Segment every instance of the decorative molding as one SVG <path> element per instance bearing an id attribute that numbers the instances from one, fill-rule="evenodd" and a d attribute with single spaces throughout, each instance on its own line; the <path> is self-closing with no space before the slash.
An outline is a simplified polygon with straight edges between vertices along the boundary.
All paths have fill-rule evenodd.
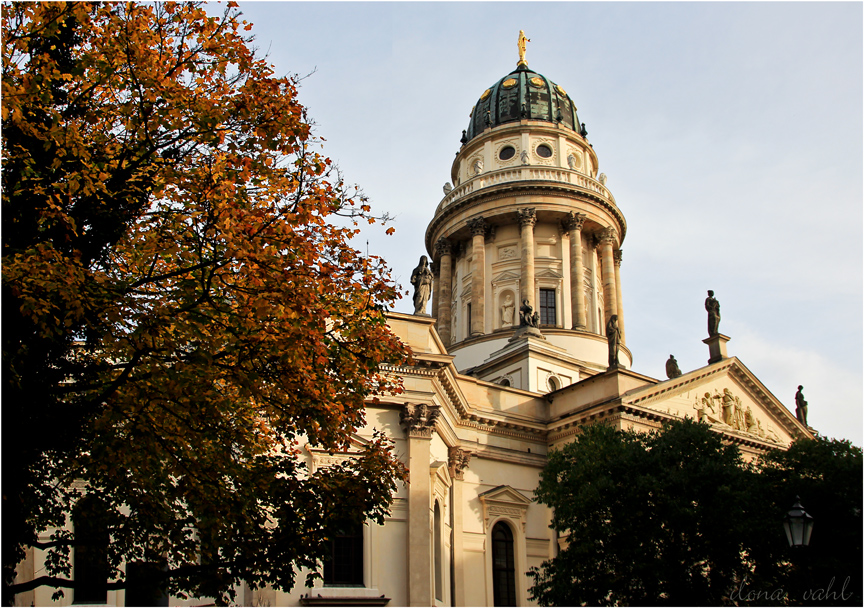
<path id="1" fill-rule="evenodd" d="M 611 227 L 607 227 L 600 232 L 598 237 L 601 243 L 609 243 L 615 245 L 617 241 L 617 231 Z"/>
<path id="2" fill-rule="evenodd" d="M 485 236 L 489 228 L 488 224 L 483 217 L 479 217 L 468 220 L 467 224 L 472 236 Z"/>
<path id="3" fill-rule="evenodd" d="M 581 230 L 588 215 L 580 213 L 570 211 L 564 223 L 568 231 L 571 230 Z"/>
<path id="4" fill-rule="evenodd" d="M 464 472 L 467 468 L 473 453 L 455 446 L 448 448 L 448 462 L 450 474 L 452 477 L 458 480 L 463 480 L 464 476 Z"/>
<path id="5" fill-rule="evenodd" d="M 439 258 L 444 255 L 451 255 L 452 249 L 452 243 L 444 237 L 440 237 L 435 244 L 435 253 Z"/>
<path id="6" fill-rule="evenodd" d="M 515 489 L 507 485 L 502 485 L 482 493 L 479 496 L 483 509 L 484 529 L 488 531 L 490 520 L 502 516 L 520 522 L 522 531 L 525 531 L 527 519 L 527 508 L 531 501 Z"/>
<path id="7" fill-rule="evenodd" d="M 432 433 L 435 429 L 435 423 L 440 413 L 440 406 L 432 405 L 428 405 L 424 403 L 416 404 L 405 403 L 400 413 L 400 422 L 409 438 L 431 438 Z"/>
<path id="8" fill-rule="evenodd" d="M 521 227 L 528 226 L 534 226 L 537 220 L 536 217 L 536 208 L 524 208 L 517 210 L 517 216 Z"/>

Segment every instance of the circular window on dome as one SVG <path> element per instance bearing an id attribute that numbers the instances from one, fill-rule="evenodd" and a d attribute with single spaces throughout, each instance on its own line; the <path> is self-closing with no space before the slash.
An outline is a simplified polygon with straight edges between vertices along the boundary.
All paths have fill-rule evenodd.
<path id="1" fill-rule="evenodd" d="M 551 158 L 553 155 L 553 151 L 549 146 L 545 144 L 537 145 L 536 151 L 537 155 L 543 158 Z"/>
<path id="2" fill-rule="evenodd" d="M 486 89 L 479 99 L 484 100 L 491 94 L 491 90 L 490 89 Z"/>
<path id="3" fill-rule="evenodd" d="M 534 77 L 530 79 L 531 86 L 532 85 L 537 88 L 542 88 L 545 86 L 545 82 L 540 78 L 538 77 Z"/>
<path id="4" fill-rule="evenodd" d="M 516 152 L 515 148 L 513 146 L 507 145 L 500 150 L 498 155 L 500 160 L 505 161 L 510 159 L 514 157 Z"/>
<path id="5" fill-rule="evenodd" d="M 506 89 L 508 89 L 514 87 L 517 83 L 516 79 L 511 78 L 506 80 L 502 83 L 502 86 Z"/>

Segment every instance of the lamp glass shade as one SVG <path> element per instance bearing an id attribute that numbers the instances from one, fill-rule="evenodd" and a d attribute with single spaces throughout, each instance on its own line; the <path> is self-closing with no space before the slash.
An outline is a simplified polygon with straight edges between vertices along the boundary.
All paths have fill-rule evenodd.
<path id="1" fill-rule="evenodd" d="M 813 517 L 806 513 L 806 512 L 797 499 L 796 502 L 786 516 L 783 523 L 785 532 L 790 546 L 805 546 L 809 545 L 813 527 Z"/>

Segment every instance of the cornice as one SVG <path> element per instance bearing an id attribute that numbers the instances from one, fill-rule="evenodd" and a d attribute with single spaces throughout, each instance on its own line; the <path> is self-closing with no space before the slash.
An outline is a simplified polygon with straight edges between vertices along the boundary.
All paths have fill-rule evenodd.
<path id="1" fill-rule="evenodd" d="M 452 216 L 469 208 L 479 201 L 493 201 L 511 197 L 530 196 L 540 191 L 547 192 L 553 195 L 575 200 L 587 201 L 604 210 L 614 217 L 620 228 L 620 242 L 623 243 L 627 231 L 626 221 L 619 208 L 595 193 L 572 184 L 565 185 L 559 182 L 536 180 L 529 181 L 522 180 L 485 187 L 466 195 L 457 201 L 449 205 L 433 218 L 428 227 L 425 236 L 425 245 L 428 252 L 434 258 L 431 239 L 433 234 Z M 496 216 L 487 212 L 484 216 L 488 219 Z M 532 206 L 539 206 L 532 202 Z"/>

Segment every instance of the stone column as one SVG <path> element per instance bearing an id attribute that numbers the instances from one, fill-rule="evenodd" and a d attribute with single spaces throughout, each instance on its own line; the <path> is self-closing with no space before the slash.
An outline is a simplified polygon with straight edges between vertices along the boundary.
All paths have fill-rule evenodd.
<path id="1" fill-rule="evenodd" d="M 609 227 L 603 230 L 600 234 L 602 277 L 604 296 L 604 325 L 610 320 L 611 316 L 617 314 L 618 301 L 616 291 L 613 247 L 617 239 L 617 234 L 614 228 Z"/>
<path id="2" fill-rule="evenodd" d="M 451 338 L 451 312 L 452 270 L 451 245 L 449 241 L 442 237 L 436 242 L 435 249 L 439 257 L 440 273 L 439 281 L 440 285 L 438 291 L 439 295 L 437 306 L 438 332 L 444 345 L 449 347 Z"/>
<path id="3" fill-rule="evenodd" d="M 408 581 L 408 606 L 434 606 L 432 570 L 432 531 L 430 527 L 431 492 L 431 479 L 429 473 L 431 435 L 435 428 L 435 422 L 440 412 L 439 406 L 406 403 L 400 413 L 400 421 L 407 434 L 409 469 L 408 504 L 407 563 Z"/>
<path id="4" fill-rule="evenodd" d="M 521 287 L 520 300 L 517 304 L 518 310 L 522 302 L 526 298 L 531 306 L 535 306 L 534 296 L 535 286 L 534 245 L 534 226 L 536 222 L 536 213 L 534 208 L 525 208 L 517 211 L 521 232 L 521 270 L 520 277 Z"/>
<path id="5" fill-rule="evenodd" d="M 440 284 L 440 264 L 436 262 L 431 263 L 431 270 L 433 274 L 433 287 L 431 309 L 431 314 L 433 318 L 437 319 L 438 315 L 438 308 Z"/>
<path id="6" fill-rule="evenodd" d="M 454 606 L 465 606 L 465 581 L 463 545 L 463 486 L 464 472 L 470 461 L 471 453 L 458 447 L 449 447 L 448 452 L 448 462 L 451 476 L 453 480 L 453 503 L 451 507 L 453 511 L 453 537 L 452 554 L 454 562 L 453 574 Z"/>
<path id="7" fill-rule="evenodd" d="M 485 334 L 485 328 L 485 236 L 489 227 L 483 218 L 479 217 L 469 221 L 468 225 L 472 235 L 472 286 L 471 307 L 472 317 L 470 321 L 470 336 Z"/>
<path id="8" fill-rule="evenodd" d="M 620 270 L 623 252 L 619 248 L 614 254 L 615 277 L 616 297 L 616 305 L 618 318 L 617 321 L 618 327 L 620 331 L 620 340 L 621 344 L 625 344 L 625 333 L 623 311 L 622 293 L 621 289 Z"/>
<path id="9" fill-rule="evenodd" d="M 582 250 L 582 240 L 581 231 L 586 218 L 585 214 L 570 212 L 566 221 L 566 226 L 569 232 L 570 246 L 570 281 L 572 328 L 583 330 L 587 329 L 587 319 L 584 295 L 584 268 Z"/>

